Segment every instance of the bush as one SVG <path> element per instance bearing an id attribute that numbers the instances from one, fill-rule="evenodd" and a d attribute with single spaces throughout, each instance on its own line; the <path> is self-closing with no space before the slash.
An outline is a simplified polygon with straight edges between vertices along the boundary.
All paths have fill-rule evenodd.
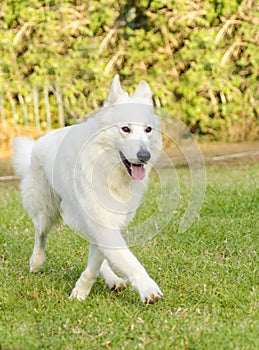
<path id="1" fill-rule="evenodd" d="M 0 60 L 2 95 L 6 120 L 12 118 L 15 123 L 27 119 L 34 121 L 36 113 L 42 125 L 46 125 L 46 106 L 53 123 L 62 123 L 63 111 L 66 123 L 70 123 L 91 110 L 99 107 L 107 96 L 111 78 L 118 71 L 127 87 L 144 78 L 149 82 L 154 93 L 154 101 L 157 107 L 165 108 L 172 114 L 182 119 L 189 127 L 192 132 L 218 139 L 234 141 L 253 139 L 259 136 L 259 127 L 256 100 L 258 68 L 258 52 L 256 44 L 256 2 L 251 0 L 184 1 L 176 0 L 172 2 L 151 0 L 94 1 L 42 1 L 38 0 L 26 1 L 9 0 L 2 3 L 0 38 Z M 59 89 L 62 93 L 62 104 L 60 104 L 60 96 Z"/>

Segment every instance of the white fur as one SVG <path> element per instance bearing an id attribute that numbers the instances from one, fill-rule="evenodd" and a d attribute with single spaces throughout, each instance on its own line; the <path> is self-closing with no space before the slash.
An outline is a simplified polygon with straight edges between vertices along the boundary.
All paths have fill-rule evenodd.
<path id="1" fill-rule="evenodd" d="M 113 80 L 108 100 L 105 105 L 95 116 L 84 123 L 51 132 L 35 142 L 27 138 L 17 138 L 14 142 L 14 152 L 13 162 L 16 172 L 20 177 L 23 203 L 33 221 L 36 231 L 34 248 L 30 263 L 31 272 L 38 272 L 45 260 L 45 248 L 48 232 L 61 215 L 65 222 L 80 233 L 90 241 L 90 248 L 87 267 L 78 280 L 70 297 L 84 300 L 100 272 L 110 289 L 124 289 L 126 279 L 139 293 L 142 301 L 148 303 L 156 302 L 163 295 L 158 286 L 149 276 L 144 268 L 128 248 L 120 230 L 127 225 L 134 216 L 148 184 L 148 175 L 161 150 L 160 120 L 153 113 L 151 92 L 148 84 L 144 81 L 139 84 L 133 97 L 129 97 L 121 87 L 118 74 Z M 121 159 L 120 152 L 132 163 L 139 163 L 137 152 L 142 148 L 152 155 L 145 166 L 146 172 L 145 178 L 137 182 L 131 177 Z M 117 276 L 112 269 L 119 272 L 125 280 Z M 130 132 L 122 131 L 125 126 L 130 127 Z M 151 132 L 146 131 L 149 126 L 153 128 Z"/>
<path id="2" fill-rule="evenodd" d="M 14 157 L 13 160 L 13 165 L 16 170 L 17 175 L 21 178 L 25 177 L 27 173 L 31 163 L 31 155 L 32 149 L 35 143 L 35 141 L 34 140 L 27 137 L 18 137 L 20 138 L 15 138 L 13 142 L 13 150 L 15 154 L 19 154 L 19 157 Z"/>

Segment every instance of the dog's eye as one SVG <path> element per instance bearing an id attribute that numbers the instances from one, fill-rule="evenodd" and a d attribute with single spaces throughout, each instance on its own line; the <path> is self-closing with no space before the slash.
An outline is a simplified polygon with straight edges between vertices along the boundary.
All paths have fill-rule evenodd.
<path id="1" fill-rule="evenodd" d="M 146 133 L 150 133 L 152 131 L 152 127 L 148 126 L 145 130 Z"/>
<path id="2" fill-rule="evenodd" d="M 125 126 L 120 128 L 122 129 L 121 130 L 126 133 L 130 133 L 131 131 L 131 129 L 129 127 Z"/>

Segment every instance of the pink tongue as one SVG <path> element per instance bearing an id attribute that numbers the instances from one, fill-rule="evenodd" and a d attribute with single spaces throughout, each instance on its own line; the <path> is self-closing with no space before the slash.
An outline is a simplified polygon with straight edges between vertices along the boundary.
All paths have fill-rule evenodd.
<path id="1" fill-rule="evenodd" d="M 145 176 L 145 170 L 144 166 L 138 166 L 131 164 L 131 170 L 132 178 L 135 180 L 142 180 Z"/>

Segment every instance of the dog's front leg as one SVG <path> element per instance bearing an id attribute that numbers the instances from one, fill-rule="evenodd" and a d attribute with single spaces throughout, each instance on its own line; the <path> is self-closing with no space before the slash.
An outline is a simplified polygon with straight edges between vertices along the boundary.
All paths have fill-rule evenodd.
<path id="1" fill-rule="evenodd" d="M 128 248 L 112 249 L 114 248 L 101 248 L 101 250 L 113 268 L 120 273 L 125 276 L 132 286 L 132 287 L 138 291 L 142 301 L 149 304 L 154 303 L 160 299 L 163 295 L 160 289 L 154 280 L 151 279 L 145 269 L 140 263 L 137 259 Z"/>
<path id="2" fill-rule="evenodd" d="M 100 268 L 102 263 L 104 259 L 102 254 L 96 246 L 91 244 L 90 247 L 88 259 L 88 263 L 86 268 L 81 275 L 76 284 L 70 296 L 70 298 L 76 298 L 81 301 L 86 299 L 89 294 L 94 283 L 99 273 Z"/>
<path id="3" fill-rule="evenodd" d="M 142 301 L 149 304 L 154 303 L 160 299 L 163 295 L 160 289 L 154 280 L 150 278 L 144 267 L 140 263 L 127 246 L 126 242 L 123 239 L 119 230 L 110 229 L 104 231 L 98 232 L 97 238 L 99 241 L 99 245 L 97 241 L 96 243 L 103 255 L 108 261 L 111 266 L 117 271 L 122 274 L 139 293 Z"/>
<path id="4" fill-rule="evenodd" d="M 111 290 L 120 291 L 125 289 L 126 287 L 126 283 L 123 279 L 119 277 L 113 272 L 108 263 L 106 259 L 105 259 L 102 264 L 101 268 L 100 269 L 100 273 L 104 279 L 107 285 Z"/>

